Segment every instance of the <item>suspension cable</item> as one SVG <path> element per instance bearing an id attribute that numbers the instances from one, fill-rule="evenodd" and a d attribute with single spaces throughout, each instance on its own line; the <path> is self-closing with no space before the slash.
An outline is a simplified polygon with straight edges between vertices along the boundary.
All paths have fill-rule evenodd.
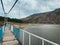
<path id="1" fill-rule="evenodd" d="M 6 13 L 4 8 L 3 1 L 1 0 L 1 3 L 4 15 L 5 15 L 4 21 L 4 25 L 5 25 L 7 21 L 6 16 L 7 13 Z"/>
<path id="2" fill-rule="evenodd" d="M 1 0 L 1 3 L 3 11 L 5 16 L 4 23 L 8 22 L 7 21 L 7 14 L 9 14 L 12 9 L 13 9 L 15 5 L 18 1 L 19 0 L 16 0 L 12 7 L 11 8 L 8 12 L 9 13 L 6 13 L 4 8 L 3 1 Z"/>
<path id="3" fill-rule="evenodd" d="M 1 3 L 4 14 L 5 14 L 5 9 L 4 8 L 3 1 L 1 0 Z"/>
<path id="4" fill-rule="evenodd" d="M 10 12 L 18 1 L 19 0 L 16 0 L 12 7 L 11 8 L 8 12 L 7 14 L 11 13 Z M 4 15 L 6 13 L 4 8 L 3 1 L 1 0 L 1 4 L 3 9 Z"/>
<path id="5" fill-rule="evenodd" d="M 19 0 L 16 0 L 12 7 L 11 8 L 8 13 L 9 15 L 10 12 L 18 1 Z"/>

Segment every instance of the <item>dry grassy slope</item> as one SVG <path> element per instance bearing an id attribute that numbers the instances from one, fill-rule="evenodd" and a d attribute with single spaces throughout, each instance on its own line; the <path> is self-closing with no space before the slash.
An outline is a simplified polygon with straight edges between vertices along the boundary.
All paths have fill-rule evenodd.
<path id="1" fill-rule="evenodd" d="M 21 23 L 9 22 L 9 24 L 10 24 L 17 27 L 18 28 L 23 28 L 28 26 L 30 24 L 26 23 Z"/>
<path id="2" fill-rule="evenodd" d="M 60 9 L 56 9 L 56 10 L 50 12 L 42 13 L 34 14 L 26 18 L 22 19 L 24 22 L 29 23 L 45 23 L 49 24 L 47 23 L 52 24 L 60 24 Z"/>

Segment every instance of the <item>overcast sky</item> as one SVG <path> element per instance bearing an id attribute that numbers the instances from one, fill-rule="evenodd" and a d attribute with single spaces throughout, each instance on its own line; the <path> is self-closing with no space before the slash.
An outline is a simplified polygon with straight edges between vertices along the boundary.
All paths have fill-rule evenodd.
<path id="1" fill-rule="evenodd" d="M 51 11 L 57 8 L 60 8 L 60 0 L 19 0 L 13 9 L 8 15 L 8 17 L 17 18 L 23 18 L 35 13 L 41 13 Z M 7 12 L 9 11 L 9 10 L 12 6 L 15 1 L 16 0 L 3 0 L 4 5 L 6 13 Z M 0 4 L 0 15 L 3 16 L 4 16 L 1 5 L 1 2 Z"/>

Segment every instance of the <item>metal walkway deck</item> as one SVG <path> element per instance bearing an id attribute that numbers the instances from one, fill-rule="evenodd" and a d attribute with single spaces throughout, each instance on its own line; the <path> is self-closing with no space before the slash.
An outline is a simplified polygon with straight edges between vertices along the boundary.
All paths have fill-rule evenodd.
<path id="1" fill-rule="evenodd" d="M 19 45 L 19 43 L 16 39 L 12 32 L 6 27 L 4 33 L 3 37 L 3 41 L 2 45 Z"/>

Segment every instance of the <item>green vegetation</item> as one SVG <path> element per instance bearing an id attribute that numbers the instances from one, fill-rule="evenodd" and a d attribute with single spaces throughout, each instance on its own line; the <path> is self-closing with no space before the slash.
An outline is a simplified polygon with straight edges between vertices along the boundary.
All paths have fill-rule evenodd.
<path id="1" fill-rule="evenodd" d="M 10 19 L 12 18 L 7 18 L 8 22 L 11 22 L 22 23 L 23 21 L 19 19 L 12 19 L 14 18 Z"/>
<path id="2" fill-rule="evenodd" d="M 0 23 L 4 22 L 4 21 L 6 18 L 8 22 L 13 22 L 20 23 L 24 22 L 22 20 L 13 18 L 8 18 L 7 16 L 7 18 L 0 16 Z"/>

